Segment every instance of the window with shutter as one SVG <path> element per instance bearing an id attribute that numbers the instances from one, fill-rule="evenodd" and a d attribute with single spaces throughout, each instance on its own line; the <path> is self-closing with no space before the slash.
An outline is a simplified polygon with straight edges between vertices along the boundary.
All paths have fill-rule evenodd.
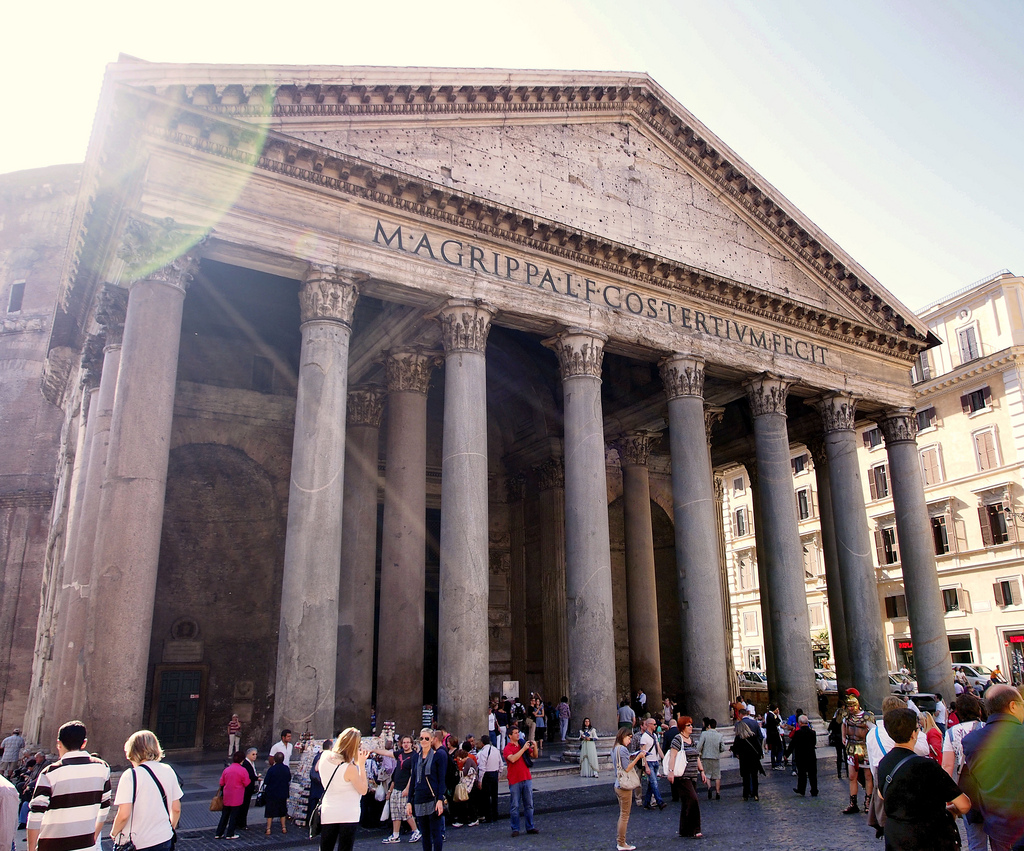
<path id="1" fill-rule="evenodd" d="M 1020 605 L 1022 601 L 1021 587 L 1019 579 L 1014 579 L 1009 582 L 1010 590 L 1009 598 L 1012 605 Z"/>
<path id="2" fill-rule="evenodd" d="M 1020 605 L 1022 600 L 1021 588 L 1019 576 L 1014 578 L 1004 579 L 993 584 L 993 591 L 996 604 L 1002 607 L 1013 605 Z"/>
<path id="3" fill-rule="evenodd" d="M 995 603 L 999 606 L 1003 606 L 1007 605 L 1006 599 L 1008 599 L 1007 592 L 1009 583 L 1005 582 L 997 582 L 993 584 L 993 592 Z"/>
<path id="4" fill-rule="evenodd" d="M 960 611 L 960 602 L 957 589 L 952 588 L 942 590 L 942 594 L 944 609 L 946 613 L 956 612 Z"/>
<path id="5" fill-rule="evenodd" d="M 934 546 L 936 555 L 943 555 L 949 552 L 950 549 L 945 516 L 937 516 L 931 518 Z"/>
<path id="6" fill-rule="evenodd" d="M 901 594 L 899 595 L 886 596 L 885 601 L 886 615 L 888 619 L 907 616 L 905 595 Z"/>
<path id="7" fill-rule="evenodd" d="M 983 546 L 988 547 L 993 546 L 993 537 L 989 517 L 988 506 L 980 506 L 978 510 L 980 527 L 982 536 Z"/>
<path id="8" fill-rule="evenodd" d="M 889 497 L 889 485 L 887 473 L 887 466 L 884 464 L 879 464 L 873 468 L 873 472 L 875 480 L 875 491 L 878 499 Z"/>
<path id="9" fill-rule="evenodd" d="M 966 553 L 968 550 L 968 542 L 966 532 L 966 525 L 963 519 L 959 518 L 954 518 L 953 523 L 954 535 L 954 539 L 957 553 Z"/>
<path id="10" fill-rule="evenodd" d="M 895 526 L 881 529 L 884 549 L 885 564 L 894 564 L 899 562 L 899 556 Z"/>
<path id="11" fill-rule="evenodd" d="M 939 459 L 939 450 L 937 446 L 933 446 L 922 450 L 920 454 L 921 460 L 923 478 L 926 486 L 936 484 L 942 481 Z"/>
<path id="12" fill-rule="evenodd" d="M 975 433 L 974 438 L 977 462 L 979 471 L 983 471 L 993 469 L 999 466 L 997 449 L 994 430 L 989 429 Z"/>
<path id="13" fill-rule="evenodd" d="M 22 310 L 24 292 L 25 290 L 25 281 L 20 281 L 12 284 L 9 294 L 7 313 L 16 313 Z"/>
<path id="14" fill-rule="evenodd" d="M 980 349 L 978 343 L 977 334 L 974 327 L 968 327 L 962 329 L 958 332 L 958 336 L 960 348 L 961 362 L 966 363 L 980 356 Z"/>
<path id="15" fill-rule="evenodd" d="M 1009 542 L 1009 529 L 1005 510 L 1001 502 L 994 505 L 987 506 L 989 521 L 993 543 L 997 545 Z"/>
<path id="16" fill-rule="evenodd" d="M 810 518 L 810 503 L 808 490 L 805 488 L 796 492 L 796 497 L 798 517 L 802 521 Z"/>
<path id="17" fill-rule="evenodd" d="M 961 397 L 961 403 L 964 413 L 973 414 L 990 408 L 991 392 L 987 386 L 966 394 Z"/>
<path id="18" fill-rule="evenodd" d="M 929 407 L 919 411 L 918 411 L 916 416 L 919 431 L 923 431 L 930 428 L 934 425 L 936 415 L 934 407 Z"/>
<path id="19" fill-rule="evenodd" d="M 877 489 L 875 482 L 874 470 L 870 467 L 869 469 L 867 477 L 869 485 L 870 499 L 874 500 L 878 499 Z"/>
<path id="20" fill-rule="evenodd" d="M 968 591 L 959 587 L 957 591 L 959 611 L 971 612 L 970 595 Z"/>
<path id="21" fill-rule="evenodd" d="M 885 551 L 884 542 L 882 537 L 882 533 L 880 529 L 876 529 L 874 532 L 877 565 L 881 566 L 886 564 L 885 557 Z"/>

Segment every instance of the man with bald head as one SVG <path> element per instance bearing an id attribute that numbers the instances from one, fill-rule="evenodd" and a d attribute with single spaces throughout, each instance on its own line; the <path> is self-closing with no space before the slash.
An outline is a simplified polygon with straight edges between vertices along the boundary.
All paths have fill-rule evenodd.
<path id="1" fill-rule="evenodd" d="M 992 685 L 986 692 L 985 701 L 989 714 L 985 727 L 972 732 L 964 738 L 962 744 L 966 767 L 973 779 L 984 819 L 984 828 L 989 837 L 993 851 L 1024 851 L 1024 786 L 1020 778 L 1020 768 L 1024 763 L 1024 700 L 1017 688 L 1007 685 Z"/>

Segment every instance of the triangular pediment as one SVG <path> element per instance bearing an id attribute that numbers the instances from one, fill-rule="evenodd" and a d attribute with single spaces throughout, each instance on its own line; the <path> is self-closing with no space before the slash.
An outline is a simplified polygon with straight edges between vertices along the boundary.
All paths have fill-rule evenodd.
<path id="1" fill-rule="evenodd" d="M 336 174 L 342 186 L 370 186 L 377 198 L 389 192 L 419 200 L 546 242 L 553 241 L 681 286 L 700 288 L 722 300 L 744 301 L 764 311 L 798 315 L 880 349 L 911 354 L 936 342 L 926 326 L 648 76 L 604 73 L 534 72 L 453 69 L 156 65 L 120 63 L 110 71 L 119 84 L 225 121 L 269 126 L 264 153 L 323 175 Z"/>

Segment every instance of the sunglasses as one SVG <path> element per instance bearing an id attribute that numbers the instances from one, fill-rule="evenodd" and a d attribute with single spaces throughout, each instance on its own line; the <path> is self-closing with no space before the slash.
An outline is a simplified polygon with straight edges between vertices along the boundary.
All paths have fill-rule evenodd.
<path id="1" fill-rule="evenodd" d="M 427 736 L 422 736 L 418 738 L 421 741 L 432 741 L 431 737 Z"/>

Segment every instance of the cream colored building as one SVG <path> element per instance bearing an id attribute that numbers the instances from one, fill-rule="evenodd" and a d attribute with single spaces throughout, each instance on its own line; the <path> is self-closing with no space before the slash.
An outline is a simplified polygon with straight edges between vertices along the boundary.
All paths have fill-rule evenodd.
<path id="1" fill-rule="evenodd" d="M 1000 667 L 1012 683 L 1024 683 L 1024 515 L 1022 465 L 1024 458 L 1024 394 L 1020 372 L 1024 350 L 1024 279 L 1005 270 L 925 306 L 918 314 L 944 343 L 921 356 L 912 374 L 917 394 L 918 444 L 952 661 Z M 892 667 L 913 666 L 913 639 L 908 622 L 888 463 L 879 427 L 866 419 L 857 423 L 859 460 L 869 525 L 874 538 L 876 573 L 887 655 Z M 746 467 L 734 466 L 721 470 L 729 588 L 732 602 L 733 660 L 737 669 L 766 669 L 764 621 L 760 607 L 753 496 Z M 792 446 L 794 497 L 800 519 L 809 619 L 817 657 L 825 652 L 823 630 L 831 636 L 824 550 L 812 453 L 803 445 Z"/>

